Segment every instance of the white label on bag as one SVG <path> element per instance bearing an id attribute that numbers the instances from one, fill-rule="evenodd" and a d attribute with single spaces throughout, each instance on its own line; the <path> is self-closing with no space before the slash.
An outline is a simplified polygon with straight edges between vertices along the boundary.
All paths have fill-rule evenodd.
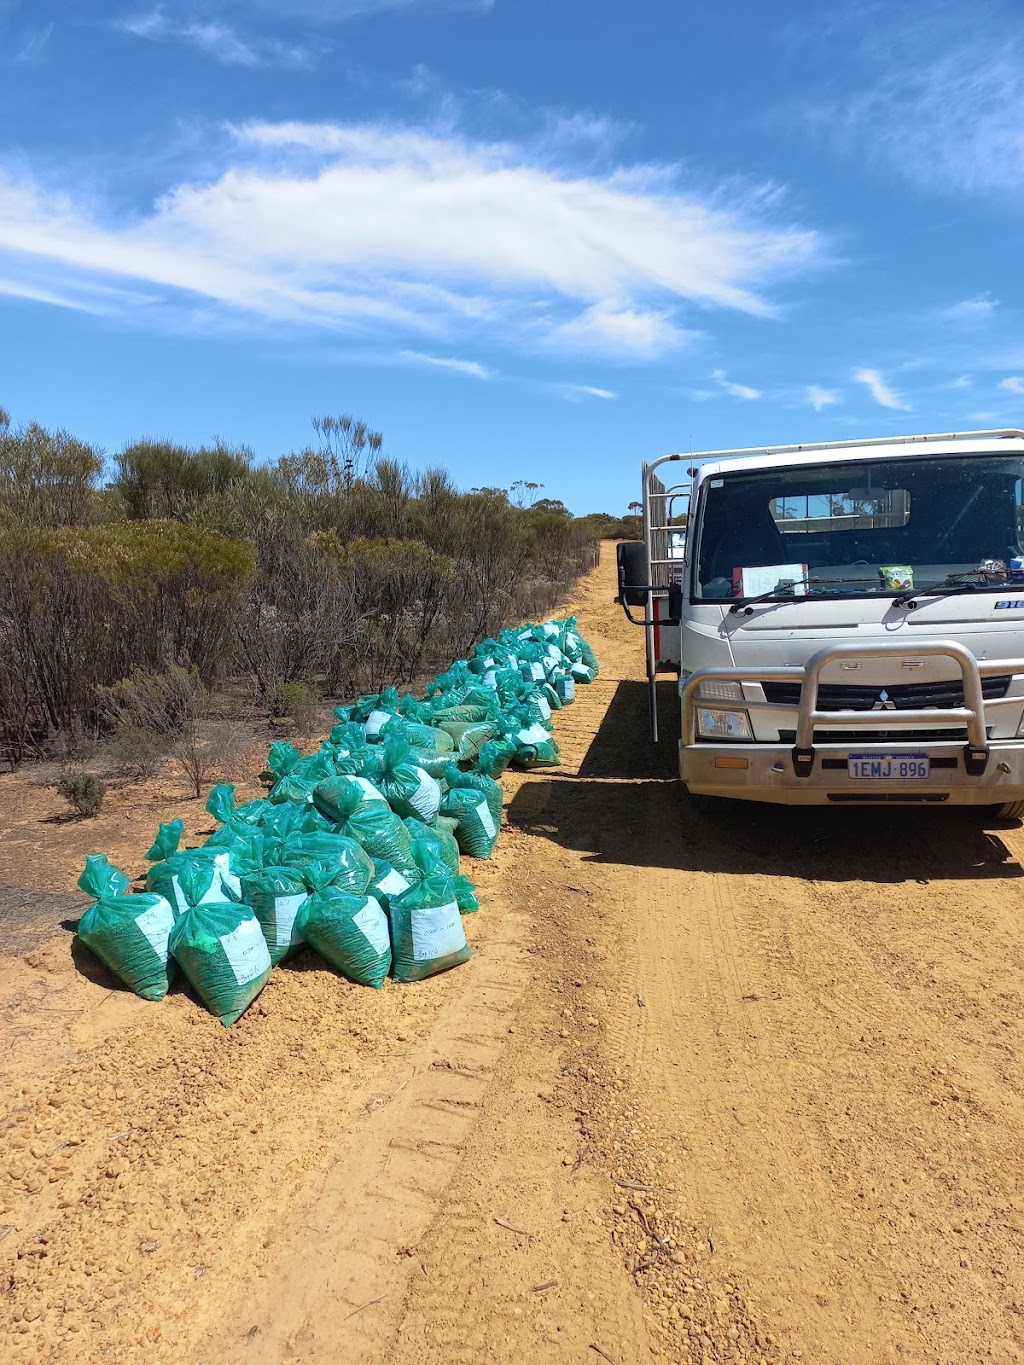
<path id="1" fill-rule="evenodd" d="M 519 632 L 516 638 L 526 641 L 530 639 L 532 634 L 532 630 L 528 628 Z"/>
<path id="2" fill-rule="evenodd" d="M 408 798 L 410 803 L 420 816 L 429 822 L 437 815 L 441 800 L 441 793 L 439 785 L 436 780 L 423 770 L 417 768 L 420 778 L 419 784 L 415 792 Z"/>
<path id="3" fill-rule="evenodd" d="M 545 669 L 543 663 L 539 662 L 535 662 L 530 665 L 530 670 L 532 678 L 536 680 L 543 680 L 545 676 Z"/>
<path id="4" fill-rule="evenodd" d="M 419 962 L 442 958 L 465 947 L 466 941 L 458 906 L 454 902 L 443 906 L 412 911 L 410 918 L 414 960 Z"/>
<path id="5" fill-rule="evenodd" d="M 294 925 L 298 910 L 307 898 L 306 892 L 294 895 L 275 897 L 276 947 L 290 946 L 302 942 L 301 936 L 296 932 Z"/>
<path id="6" fill-rule="evenodd" d="M 383 956 L 390 949 L 390 937 L 387 919 L 380 904 L 372 896 L 367 898 L 366 903 L 362 909 L 353 916 L 353 923 L 359 928 L 378 956 Z"/>
<path id="7" fill-rule="evenodd" d="M 514 670 L 519 670 L 519 661 L 517 656 L 514 653 L 509 655 L 508 667 Z"/>
<path id="8" fill-rule="evenodd" d="M 373 710 L 367 718 L 364 728 L 367 736 L 376 735 L 391 721 L 395 718 L 392 713 L 377 710 Z"/>
<path id="9" fill-rule="evenodd" d="M 536 704 L 544 720 L 550 719 L 552 713 L 550 704 L 544 696 L 538 696 L 536 699 Z"/>
<path id="10" fill-rule="evenodd" d="M 545 727 L 538 722 L 532 726 L 519 732 L 516 737 L 520 744 L 533 745 L 549 742 L 549 735 Z"/>
<path id="11" fill-rule="evenodd" d="M 242 921 L 235 930 L 219 939 L 237 983 L 244 986 L 272 967 L 269 951 L 259 922 L 254 918 Z"/>
<path id="12" fill-rule="evenodd" d="M 189 909 L 188 903 L 181 888 L 178 877 L 175 874 L 172 878 L 172 886 L 179 913 L 183 913 Z"/>
<path id="13" fill-rule="evenodd" d="M 482 678 L 483 685 L 492 689 L 496 689 L 497 685 L 496 678 L 496 671 L 492 668 L 485 673 Z"/>
<path id="14" fill-rule="evenodd" d="M 379 890 L 389 897 L 396 896 L 408 889 L 411 884 L 398 870 L 392 869 L 384 878 L 377 883 Z"/>
<path id="15" fill-rule="evenodd" d="M 552 637 L 557 636 L 560 632 L 560 627 L 553 622 L 547 622 L 543 624 L 543 631 L 545 636 Z"/>
<path id="16" fill-rule="evenodd" d="M 371 801 L 375 800 L 382 801 L 386 799 L 381 792 L 370 780 L 360 776 L 352 776 L 348 779 L 357 785 L 363 792 L 363 800 Z"/>
<path id="17" fill-rule="evenodd" d="M 155 904 L 135 918 L 135 923 L 146 938 L 155 952 L 165 963 L 168 959 L 168 938 L 175 921 L 174 911 L 168 901 L 161 896 Z"/>
<path id="18" fill-rule="evenodd" d="M 493 838 L 496 833 L 496 828 L 493 817 L 486 800 L 482 800 L 477 807 L 477 812 L 482 825 L 488 837 Z"/>
<path id="19" fill-rule="evenodd" d="M 560 662 L 563 656 L 560 648 L 553 644 L 549 644 L 546 648 L 549 656 L 555 660 Z"/>
<path id="20" fill-rule="evenodd" d="M 575 681 L 571 676 L 567 676 L 562 682 L 562 687 L 563 701 L 570 702 L 575 699 Z"/>
<path id="21" fill-rule="evenodd" d="M 566 636 L 566 647 L 574 650 L 580 646 L 580 641 L 578 636 L 573 632 L 568 632 Z"/>
<path id="22" fill-rule="evenodd" d="M 221 882 L 232 890 L 237 896 L 241 896 L 241 881 L 230 869 L 230 855 L 226 852 L 215 856 L 214 863 L 220 876 Z M 208 894 L 203 897 L 203 901 L 224 899 L 222 897 L 213 893 L 216 886 L 216 877 Z"/>

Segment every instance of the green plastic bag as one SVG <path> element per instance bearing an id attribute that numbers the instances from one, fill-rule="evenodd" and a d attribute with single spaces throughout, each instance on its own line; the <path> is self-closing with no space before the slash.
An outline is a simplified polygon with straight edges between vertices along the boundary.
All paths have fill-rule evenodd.
<path id="1" fill-rule="evenodd" d="M 144 999 L 155 1001 L 163 999 L 173 978 L 174 966 L 169 954 L 168 937 L 175 921 L 174 909 L 164 897 L 156 894 L 125 895 L 130 882 L 126 875 L 108 862 L 104 854 L 87 855 L 85 868 L 78 882 L 80 888 L 95 899 L 79 921 L 78 937 L 128 988 Z"/>
<path id="2" fill-rule="evenodd" d="M 361 803 L 374 801 L 384 802 L 387 798 L 370 779 L 354 774 L 343 774 L 323 781 L 312 790 L 312 800 L 315 807 L 332 822 L 340 823 L 348 819 Z"/>
<path id="3" fill-rule="evenodd" d="M 184 821 L 179 819 L 172 822 L 160 824 L 157 835 L 151 847 L 145 856 L 150 861 L 162 861 L 171 857 L 178 851 L 180 840 L 184 830 Z"/>
<path id="4" fill-rule="evenodd" d="M 434 820 L 439 811 L 442 793 L 437 781 L 415 763 L 412 750 L 408 743 L 398 738 L 384 740 L 384 768 L 379 781 L 379 787 L 395 814 L 402 816 L 415 816 L 428 823 Z"/>
<path id="5" fill-rule="evenodd" d="M 392 956 L 388 920 L 381 905 L 373 895 L 354 895 L 328 883 L 309 896 L 300 910 L 297 927 L 303 938 L 348 979 L 356 983 L 380 989 L 390 969 Z"/>
<path id="6" fill-rule="evenodd" d="M 190 907 L 182 887 L 181 876 L 183 869 L 192 869 L 201 873 L 204 879 L 200 897 L 208 902 L 224 900 L 227 887 L 227 898 L 241 894 L 241 881 L 231 869 L 231 851 L 210 847 L 179 851 L 163 862 L 154 864 L 147 870 L 146 883 L 147 892 L 158 894 L 168 900 L 179 915 Z"/>
<path id="7" fill-rule="evenodd" d="M 520 729 L 511 737 L 517 746 L 513 762 L 517 767 L 530 768 L 545 766 L 560 766 L 560 759 L 557 745 L 541 723 L 537 722 L 531 726 Z"/>
<path id="8" fill-rule="evenodd" d="M 506 737 L 500 735 L 482 745 L 475 763 L 478 771 L 496 779 L 504 773 L 516 753 L 516 744 Z"/>
<path id="9" fill-rule="evenodd" d="M 386 802 L 369 802 L 359 806 L 341 828 L 350 837 L 356 840 L 371 858 L 384 860 L 399 871 L 406 872 L 415 869 L 410 847 L 412 838 L 400 817 L 394 813 Z"/>
<path id="10" fill-rule="evenodd" d="M 496 843 L 502 819 L 502 792 L 496 781 L 482 774 L 466 774 L 450 770 L 447 776 L 450 786 L 442 806 L 443 813 L 458 820 L 455 836 L 461 851 L 477 858 L 486 859 L 490 857 Z"/>
<path id="11" fill-rule="evenodd" d="M 258 919 L 248 905 L 228 901 L 201 903 L 197 900 L 177 919 L 169 937 L 169 950 L 207 1008 L 227 1027 L 235 1022 L 258 995 L 269 978 L 272 968 L 270 953 Z M 181 874 L 182 889 L 190 903 L 198 891 L 197 869 L 185 868 Z"/>
<path id="12" fill-rule="evenodd" d="M 272 865 L 252 872 L 242 878 L 242 898 L 252 909 L 260 923 L 268 948 L 272 965 L 277 965 L 303 940 L 296 928 L 297 913 L 310 893 L 299 869 Z"/>
<path id="13" fill-rule="evenodd" d="M 446 866 L 453 877 L 458 876 L 460 872 L 460 849 L 455 834 L 455 822 L 446 819 L 444 825 L 437 823 L 431 827 L 416 819 L 407 819 L 405 823 L 413 839 L 413 856 L 416 858 L 422 872 L 432 870 L 433 864 L 438 860 Z M 425 865 L 417 853 L 418 844 L 424 844 L 431 849 L 430 863 Z"/>
<path id="14" fill-rule="evenodd" d="M 420 873 L 411 871 L 404 873 L 392 868 L 390 864 L 382 860 L 374 860 L 375 874 L 370 886 L 370 894 L 384 907 L 385 911 L 389 911 L 391 899 L 403 893 L 416 881 L 420 880 Z"/>
<path id="15" fill-rule="evenodd" d="M 419 882 L 390 902 L 390 912 L 394 978 L 401 982 L 416 982 L 465 962 L 473 955 L 466 941 L 452 877 L 440 863 Z"/>
<path id="16" fill-rule="evenodd" d="M 349 834 L 335 833 L 306 834 L 290 839 L 282 851 L 282 865 L 296 869 L 313 890 L 308 874 L 315 865 L 327 865 L 332 871 L 331 881 L 342 889 L 357 895 L 365 894 L 373 875 L 373 861 L 358 841 Z"/>
<path id="17" fill-rule="evenodd" d="M 497 727 L 491 720 L 484 721 L 446 721 L 440 724 L 439 728 L 447 732 L 456 744 L 454 756 L 457 762 L 471 762 L 479 753 L 482 746 L 497 734 Z"/>

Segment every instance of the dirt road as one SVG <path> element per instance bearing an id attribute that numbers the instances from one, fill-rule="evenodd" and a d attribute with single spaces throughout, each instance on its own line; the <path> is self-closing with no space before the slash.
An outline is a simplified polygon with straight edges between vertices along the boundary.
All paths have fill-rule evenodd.
<path id="1" fill-rule="evenodd" d="M 574 604 L 603 664 L 600 679 L 557 719 L 564 768 L 507 780 L 507 827 L 494 860 L 477 868 L 483 911 L 467 926 L 477 954 L 468 966 L 421 985 L 371 992 L 347 986 L 309 957 L 276 974 L 256 1007 L 228 1034 L 180 994 L 152 1007 L 119 993 L 89 962 L 70 963 L 67 934 L 0 969 L 0 1014 L 7 1030 L 0 1066 L 0 1359 L 61 1362 L 439 1365 L 455 1362 L 813 1361 L 821 1364 L 1013 1362 L 1024 1358 L 1024 1150 L 1020 829 L 991 830 L 953 813 L 739 811 L 725 820 L 692 815 L 674 778 L 672 739 L 657 753 L 646 742 L 641 636 L 614 609 L 609 555 Z M 663 685 L 664 732 L 672 735 L 673 685 Z"/>

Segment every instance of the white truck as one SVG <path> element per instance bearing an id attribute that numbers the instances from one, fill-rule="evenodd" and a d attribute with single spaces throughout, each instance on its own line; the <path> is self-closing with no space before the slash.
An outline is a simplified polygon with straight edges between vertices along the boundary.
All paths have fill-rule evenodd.
<path id="1" fill-rule="evenodd" d="M 656 673 L 678 670 L 681 713 L 679 775 L 700 805 L 728 797 L 798 805 L 935 804 L 996 807 L 1003 816 L 1024 816 L 1024 431 L 1012 429 L 667 455 L 643 467 L 643 541 L 619 544 L 619 601 L 646 633 L 652 736 L 657 741 Z"/>

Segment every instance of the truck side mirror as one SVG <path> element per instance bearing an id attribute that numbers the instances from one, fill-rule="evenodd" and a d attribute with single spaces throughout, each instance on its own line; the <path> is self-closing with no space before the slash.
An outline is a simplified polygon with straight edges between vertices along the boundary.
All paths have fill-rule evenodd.
<path id="1" fill-rule="evenodd" d="M 683 597 L 682 584 L 674 581 L 668 587 L 668 616 L 673 622 L 678 622 L 682 619 Z"/>
<path id="2" fill-rule="evenodd" d="M 644 606 L 647 595 L 647 587 L 649 583 L 647 554 L 645 545 L 642 541 L 618 542 L 616 549 L 619 592 L 618 601 L 625 606 Z"/>

